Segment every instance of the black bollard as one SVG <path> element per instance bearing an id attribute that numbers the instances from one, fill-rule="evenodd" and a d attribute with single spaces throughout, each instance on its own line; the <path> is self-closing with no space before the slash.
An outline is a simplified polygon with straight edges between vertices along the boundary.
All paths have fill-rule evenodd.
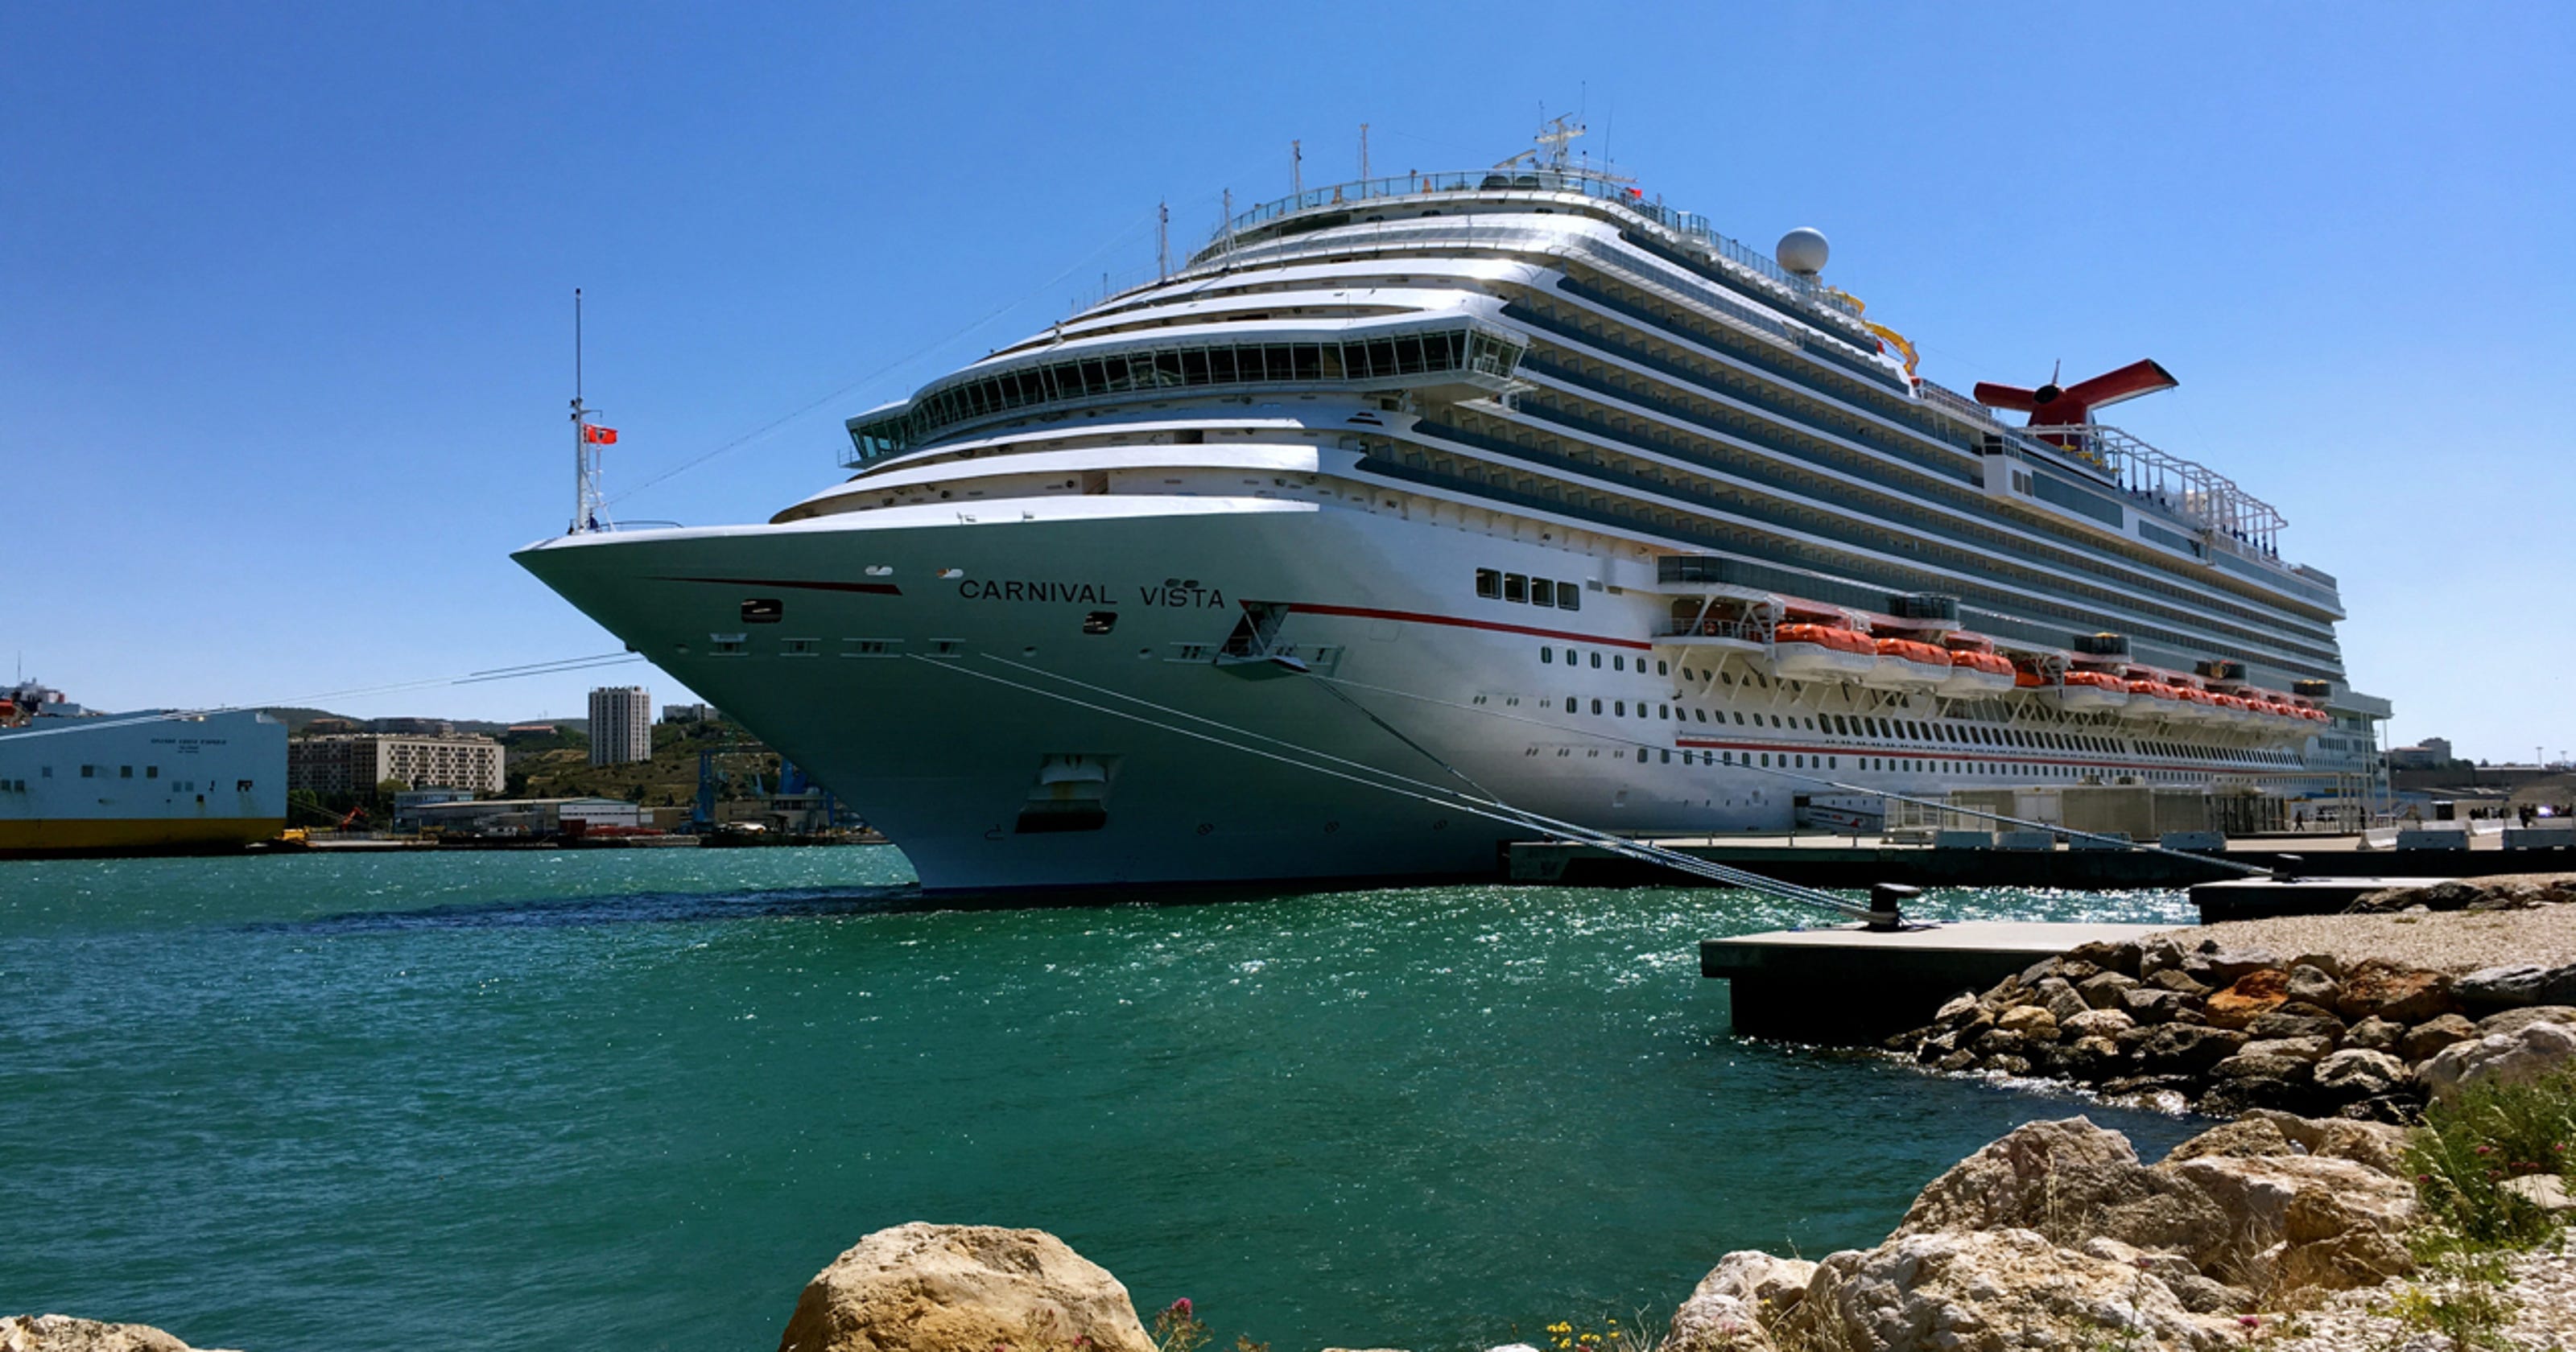
<path id="1" fill-rule="evenodd" d="M 2271 880 L 2277 883 L 2296 882 L 2305 864 L 2301 855 L 2295 854 L 2285 854 L 2276 857 L 2276 862 L 2271 875 Z"/>
<path id="2" fill-rule="evenodd" d="M 1902 928 L 1901 906 L 1919 897 L 1922 890 L 1912 886 L 1897 884 L 1878 884 L 1871 887 L 1869 913 L 1864 923 L 1864 929 L 1874 932 L 1892 932 Z"/>

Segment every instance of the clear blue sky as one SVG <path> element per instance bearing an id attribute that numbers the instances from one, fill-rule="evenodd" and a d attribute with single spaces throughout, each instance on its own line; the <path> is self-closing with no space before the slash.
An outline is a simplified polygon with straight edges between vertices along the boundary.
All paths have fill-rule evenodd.
<path id="1" fill-rule="evenodd" d="M 753 520 L 835 479 L 841 419 L 1061 315 L 1080 291 L 1152 263 L 1152 206 L 1170 200 L 1177 244 L 1202 240 L 1226 187 L 1243 203 L 1286 191 L 1290 139 L 1304 139 L 1309 183 L 1351 176 L 1364 121 L 1379 172 L 1482 166 L 1523 147 L 1540 109 L 1587 111 L 1592 137 L 1647 189 L 1760 247 L 1799 223 L 1830 233 L 1833 278 L 1922 343 L 1933 380 L 2038 382 L 2061 357 L 2071 377 L 2154 356 L 2182 388 L 2114 411 L 2135 432 L 2226 471 L 2291 517 L 2285 552 L 2342 578 L 2355 683 L 2397 700 L 2399 740 L 2437 733 L 2499 761 L 2574 746 L 2567 319 L 2576 296 L 2576 25 L 2567 6 L 1298 5 L 1294 6 L 114 6 L 11 3 L 0 6 L 0 654 L 101 707 L 259 702 L 612 649 L 617 645 L 505 559 L 568 518 L 569 292 L 589 294 L 589 397 L 625 435 L 607 463 L 615 493 L 781 419 L 768 433 L 617 503 L 624 517 Z M 590 674 L 329 702 L 350 712 L 505 717 L 579 713 Z M 639 666 L 611 674 L 680 696 L 672 681 Z"/>

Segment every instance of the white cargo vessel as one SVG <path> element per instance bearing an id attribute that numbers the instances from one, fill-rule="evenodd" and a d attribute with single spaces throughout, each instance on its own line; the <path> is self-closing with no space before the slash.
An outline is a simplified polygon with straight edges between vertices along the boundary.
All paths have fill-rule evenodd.
<path id="1" fill-rule="evenodd" d="M 152 711 L 110 715 L 91 712 L 62 698 L 61 692 L 24 682 L 0 696 L 0 857 L 230 850 L 279 834 L 286 814 L 286 727 L 254 710 L 189 715 Z"/>
<path id="2" fill-rule="evenodd" d="M 1787 827 L 1800 794 L 2114 783 L 2237 786 L 2292 798 L 2353 792 L 2374 770 L 2372 725 L 2389 707 L 2347 685 L 2333 626 L 2343 613 L 2333 577 L 2280 556 L 2281 515 L 2222 476 L 2093 420 L 2096 408 L 2174 383 L 2151 361 L 2072 385 L 1954 394 L 1917 377 L 1908 343 L 1822 279 L 1823 238 L 1799 230 L 1764 258 L 1616 177 L 1567 162 L 1562 127 L 1494 170 L 1345 182 L 1237 214 L 1186 264 L 849 422 L 853 476 L 755 526 L 574 532 L 516 557 L 571 602 L 857 806 L 937 889 L 1486 872 L 1517 828 L 1313 769 L 1313 755 L 1457 787 L 1600 829 L 1667 832 Z"/>

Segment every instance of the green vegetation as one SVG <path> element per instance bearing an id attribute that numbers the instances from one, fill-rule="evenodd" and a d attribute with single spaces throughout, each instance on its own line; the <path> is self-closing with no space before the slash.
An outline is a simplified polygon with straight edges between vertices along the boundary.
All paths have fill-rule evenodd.
<path id="1" fill-rule="evenodd" d="M 2527 1084 L 2477 1084 L 2450 1102 L 2434 1102 L 2407 1153 L 2425 1218 L 2408 1239 L 2423 1276 L 2399 1292 L 2381 1311 L 2415 1329 L 2438 1333 L 2462 1349 L 2509 1349 L 2502 1331 L 2517 1307 L 2507 1292 L 2509 1256 L 2515 1252 L 2565 1241 L 2558 1218 L 2508 1187 L 2514 1180 L 2552 1176 L 2576 1183 L 2576 1071 L 2562 1071 Z"/>
<path id="2" fill-rule="evenodd" d="M 656 725 L 653 730 L 653 758 L 646 762 L 601 766 L 588 764 L 589 738 L 580 731 L 504 735 L 507 783 L 504 796 L 543 798 L 598 796 L 640 803 L 647 807 L 683 807 L 695 802 L 700 750 L 720 752 L 715 768 L 724 779 L 719 798 L 749 797 L 754 777 L 774 791 L 780 774 L 780 757 L 733 724 L 718 722 Z"/>
<path id="3" fill-rule="evenodd" d="M 2513 1179 L 2552 1175 L 2576 1183 L 2576 1071 L 2565 1071 L 2528 1084 L 2472 1086 L 2452 1102 L 2431 1104 L 2408 1152 L 2422 1202 L 2448 1250 L 2469 1252 L 2528 1248 L 2554 1239 L 2560 1229 L 2554 1217 L 2505 1187 Z"/>

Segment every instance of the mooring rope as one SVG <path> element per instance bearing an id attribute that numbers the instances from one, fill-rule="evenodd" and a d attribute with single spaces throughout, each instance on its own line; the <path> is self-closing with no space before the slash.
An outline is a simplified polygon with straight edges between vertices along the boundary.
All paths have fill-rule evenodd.
<path id="1" fill-rule="evenodd" d="M 972 677 L 1400 796 L 1680 871 L 1710 881 L 1855 918 L 1870 917 L 1874 912 L 1836 895 L 1563 820 L 1517 806 L 1490 795 L 1471 799 L 1442 786 L 1095 684 L 986 653 L 988 660 L 1241 737 L 1286 748 L 1298 754 L 1350 768 L 1337 769 L 1048 689 L 912 653 L 911 659 L 941 665 Z M 1400 740 L 1420 751 L 1419 744 L 1398 734 Z"/>

